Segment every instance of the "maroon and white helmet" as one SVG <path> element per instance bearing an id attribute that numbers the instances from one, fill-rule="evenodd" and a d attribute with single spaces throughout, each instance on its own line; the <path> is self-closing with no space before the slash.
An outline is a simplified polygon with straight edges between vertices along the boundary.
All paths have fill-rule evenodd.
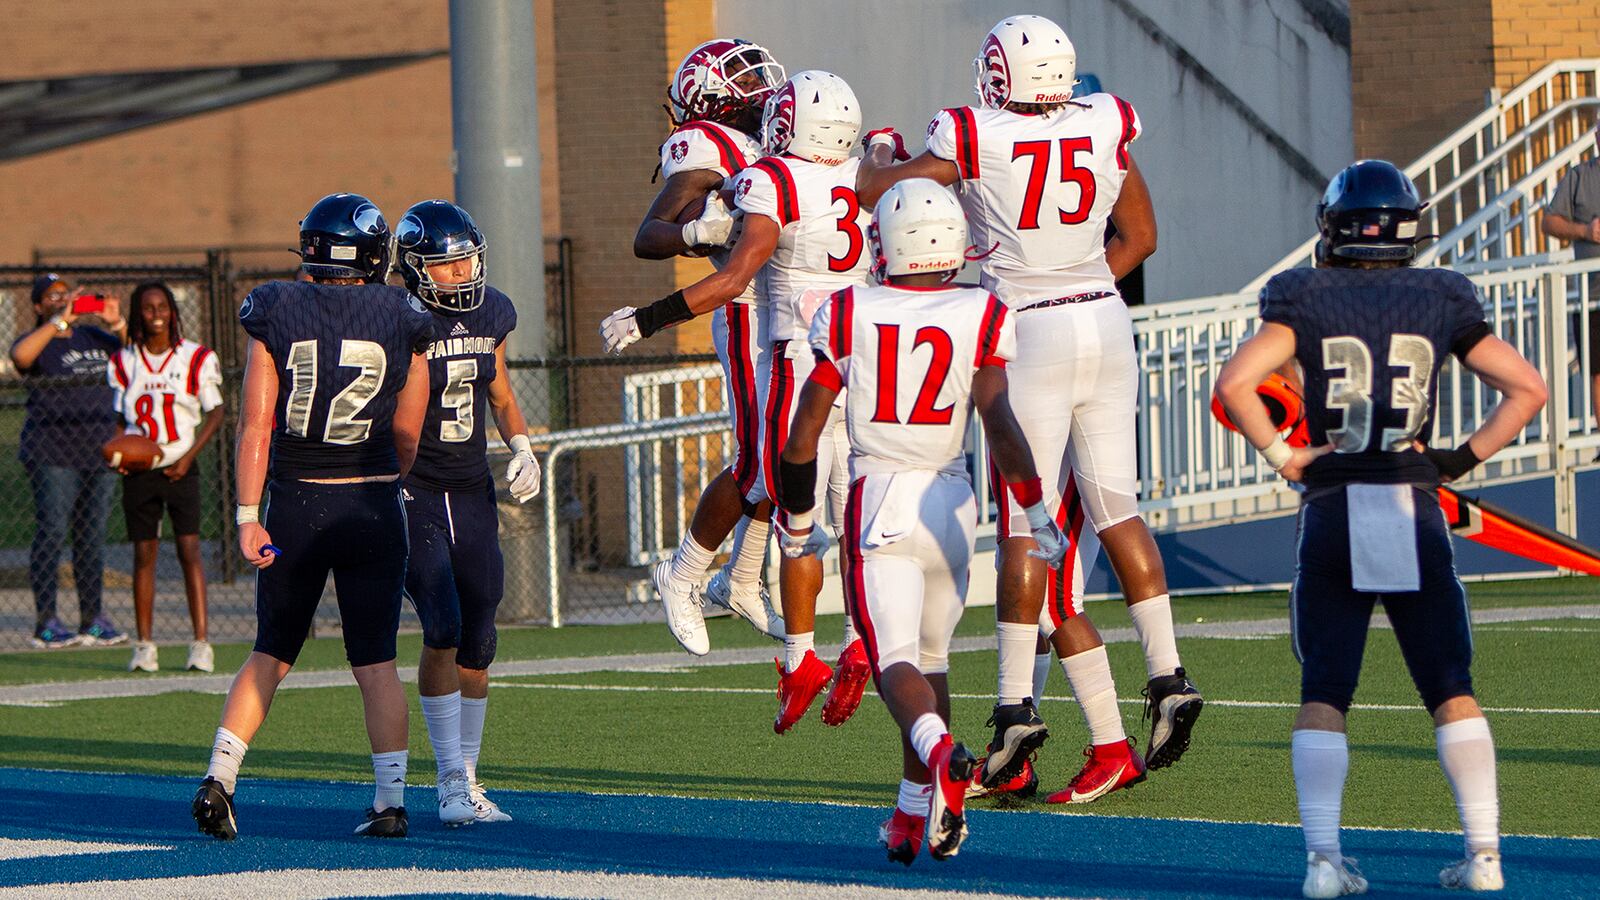
<path id="1" fill-rule="evenodd" d="M 1062 103 L 1070 100 L 1076 80 L 1076 55 L 1074 47 L 1063 29 L 1053 21 L 1038 15 L 1017 15 L 1002 20 L 988 33 L 977 57 L 973 60 L 976 92 L 984 107 L 1001 110 L 1009 103 L 1042 104 Z"/>
<path id="2" fill-rule="evenodd" d="M 966 262 L 968 230 L 964 211 L 952 191 L 928 178 L 910 178 L 897 183 L 882 195 L 874 209 L 868 236 L 870 249 L 874 259 L 873 274 L 882 282 L 890 276 L 939 273 L 953 276 Z"/>
<path id="3" fill-rule="evenodd" d="M 765 47 L 740 39 L 714 39 L 700 45 L 690 52 L 679 65 L 668 90 L 670 109 L 675 125 L 697 120 L 720 120 L 737 106 L 759 110 L 766 99 L 786 79 L 783 68 Z"/>
<path id="4" fill-rule="evenodd" d="M 836 165 L 848 159 L 859 136 L 862 122 L 861 108 L 853 91 L 841 77 L 825 71 L 807 70 L 796 74 L 767 99 L 763 113 L 762 134 L 763 150 L 770 155 L 788 154 L 810 161 Z"/>

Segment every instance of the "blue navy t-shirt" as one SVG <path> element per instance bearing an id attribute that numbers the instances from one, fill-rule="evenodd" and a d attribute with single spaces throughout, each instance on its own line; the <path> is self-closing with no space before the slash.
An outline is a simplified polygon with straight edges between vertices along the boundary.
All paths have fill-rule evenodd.
<path id="1" fill-rule="evenodd" d="M 1296 359 L 1303 370 L 1308 429 L 1313 447 L 1332 442 L 1336 450 L 1307 466 L 1305 482 L 1309 490 L 1359 483 L 1438 485 L 1438 470 L 1411 443 L 1431 438 L 1438 374 L 1448 352 L 1462 357 L 1491 332 L 1473 284 L 1462 274 L 1435 268 L 1410 269 L 1300 268 L 1279 273 L 1261 290 L 1259 311 L 1264 321 L 1281 323 L 1296 332 Z"/>
<path id="2" fill-rule="evenodd" d="M 250 336 L 265 343 L 280 374 L 269 466 L 270 478 L 321 478 L 392 475 L 399 470 L 391 426 L 399 392 L 405 383 L 413 354 L 424 352 L 432 332 L 432 318 L 404 288 L 381 285 L 340 285 L 297 282 L 271 282 L 251 290 L 240 310 L 240 321 Z"/>
<path id="3" fill-rule="evenodd" d="M 516 310 L 508 297 L 493 287 L 485 287 L 485 301 L 475 309 L 461 314 L 433 310 L 434 333 L 427 351 L 430 380 L 430 397 L 415 464 L 408 476 L 408 482 L 433 491 L 459 491 L 483 489 L 490 474 L 486 456 L 487 403 L 489 388 L 497 373 L 496 349 L 516 326 Z"/>
<path id="4" fill-rule="evenodd" d="M 97 327 L 75 324 L 68 335 L 50 340 L 31 366 L 19 372 L 24 376 L 82 376 L 95 378 L 94 384 L 70 385 L 30 385 L 26 403 L 27 413 L 19 439 L 19 458 L 26 464 L 99 470 L 104 464 L 99 452 L 101 445 L 122 430 L 122 416 L 114 407 L 113 392 L 104 379 L 110 355 L 119 351 L 122 345 L 119 337 Z"/>

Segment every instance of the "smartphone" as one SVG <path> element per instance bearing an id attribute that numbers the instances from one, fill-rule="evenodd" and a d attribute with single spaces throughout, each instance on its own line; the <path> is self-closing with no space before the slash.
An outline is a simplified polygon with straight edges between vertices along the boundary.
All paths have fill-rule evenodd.
<path id="1" fill-rule="evenodd" d="M 102 313 L 106 305 L 105 299 L 96 295 L 82 295 L 72 300 L 71 311 L 72 315 L 89 315 Z"/>

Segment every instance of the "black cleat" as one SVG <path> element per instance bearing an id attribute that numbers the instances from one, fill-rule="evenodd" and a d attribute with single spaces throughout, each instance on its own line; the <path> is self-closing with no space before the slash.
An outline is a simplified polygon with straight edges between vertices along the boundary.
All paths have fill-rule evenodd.
<path id="1" fill-rule="evenodd" d="M 1152 678 L 1143 692 L 1146 699 L 1144 718 L 1151 720 L 1152 728 L 1146 759 L 1147 768 L 1153 770 L 1167 767 L 1177 762 L 1188 748 L 1193 727 L 1203 708 L 1203 700 L 1197 688 L 1188 678 L 1184 669 L 1180 667 L 1172 675 Z"/>
<path id="2" fill-rule="evenodd" d="M 354 834 L 371 837 L 400 838 L 407 836 L 408 828 L 406 809 L 402 806 L 389 808 L 379 812 L 370 808 L 365 812 L 365 821 L 355 829 Z"/>
<path id="3" fill-rule="evenodd" d="M 233 840 L 237 835 L 233 798 L 214 777 L 207 776 L 200 785 L 192 802 L 192 813 L 199 831 L 222 840 Z"/>
<path id="4" fill-rule="evenodd" d="M 1022 775 L 1023 766 L 1048 737 L 1048 729 L 1038 714 L 1031 697 L 1018 704 L 996 705 L 987 724 L 995 728 L 994 738 L 987 747 L 988 754 L 979 777 L 984 788 L 993 789 Z"/>

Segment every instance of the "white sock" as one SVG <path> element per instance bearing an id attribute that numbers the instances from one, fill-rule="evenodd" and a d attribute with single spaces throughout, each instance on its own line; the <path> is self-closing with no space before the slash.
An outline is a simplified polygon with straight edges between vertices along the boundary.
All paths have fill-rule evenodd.
<path id="1" fill-rule="evenodd" d="M 1128 608 L 1134 629 L 1144 649 L 1148 677 L 1153 678 L 1172 674 L 1181 664 L 1176 644 L 1169 595 L 1162 594 L 1131 604 Z"/>
<path id="2" fill-rule="evenodd" d="M 1047 649 L 1044 653 L 1035 655 L 1033 672 L 1032 691 L 1032 696 L 1036 705 L 1041 701 L 1047 682 L 1050 670 L 1051 652 Z"/>
<path id="3" fill-rule="evenodd" d="M 853 616 L 847 612 L 844 618 L 844 623 L 841 650 L 846 649 L 859 638 L 859 636 L 853 621 Z"/>
<path id="4" fill-rule="evenodd" d="M 477 770 L 486 716 L 487 697 L 481 698 L 462 697 L 460 701 L 460 750 L 469 781 L 474 783 L 478 781 Z"/>
<path id="5" fill-rule="evenodd" d="M 1342 863 L 1339 831 L 1343 789 L 1348 770 L 1348 745 L 1345 733 L 1318 730 L 1294 730 L 1292 738 L 1292 761 L 1305 844 L 1308 851 L 1324 854 L 1336 868 Z"/>
<path id="6" fill-rule="evenodd" d="M 800 666 L 806 653 L 814 650 L 814 631 L 803 633 L 788 633 L 784 640 L 785 671 L 792 673 Z"/>
<path id="7" fill-rule="evenodd" d="M 1486 718 L 1474 717 L 1436 727 L 1436 745 L 1441 766 L 1453 792 L 1463 828 L 1467 855 L 1483 850 L 1499 851 L 1499 811 L 1495 754 L 1492 736 Z"/>
<path id="8" fill-rule="evenodd" d="M 1114 682 L 1104 645 L 1072 655 L 1060 662 L 1076 698 L 1084 713 L 1092 743 L 1097 746 L 1127 741 L 1120 714 Z"/>
<path id="9" fill-rule="evenodd" d="M 742 517 L 735 529 L 733 547 L 729 567 L 730 586 L 737 588 L 758 589 L 760 582 L 760 576 L 766 560 L 771 522 Z"/>
<path id="10" fill-rule="evenodd" d="M 998 699 L 999 705 L 1011 705 L 1020 703 L 1029 697 L 1032 684 L 1032 667 L 1038 631 L 1037 625 L 1002 622 L 996 622 L 999 660 Z"/>
<path id="11" fill-rule="evenodd" d="M 932 784 L 919 784 L 902 778 L 900 784 L 897 808 L 909 815 L 926 818 L 930 811 Z"/>
<path id="12" fill-rule="evenodd" d="M 461 746 L 461 694 L 458 690 L 447 695 L 433 696 L 420 696 L 421 707 L 425 717 L 429 738 L 435 752 L 437 772 L 441 779 L 446 773 L 464 768 Z"/>
<path id="13" fill-rule="evenodd" d="M 215 778 L 229 794 L 234 794 L 239 770 L 248 747 L 246 743 L 224 727 L 219 727 L 216 732 L 210 764 L 207 771 L 207 776 Z"/>
<path id="14" fill-rule="evenodd" d="M 404 805 L 404 791 L 408 760 L 408 751 L 401 750 L 371 754 L 375 778 L 375 791 L 372 809 L 379 812 Z"/>
<path id="15" fill-rule="evenodd" d="M 672 558 L 670 572 L 672 578 L 693 583 L 697 583 L 710 567 L 715 555 L 715 551 L 701 547 L 695 540 L 692 533 L 685 533 L 679 548 Z"/>
<path id="16" fill-rule="evenodd" d="M 908 734 L 909 741 L 921 761 L 926 764 L 932 751 L 944 736 L 949 733 L 945 723 L 936 713 L 925 713 L 913 723 Z"/>

